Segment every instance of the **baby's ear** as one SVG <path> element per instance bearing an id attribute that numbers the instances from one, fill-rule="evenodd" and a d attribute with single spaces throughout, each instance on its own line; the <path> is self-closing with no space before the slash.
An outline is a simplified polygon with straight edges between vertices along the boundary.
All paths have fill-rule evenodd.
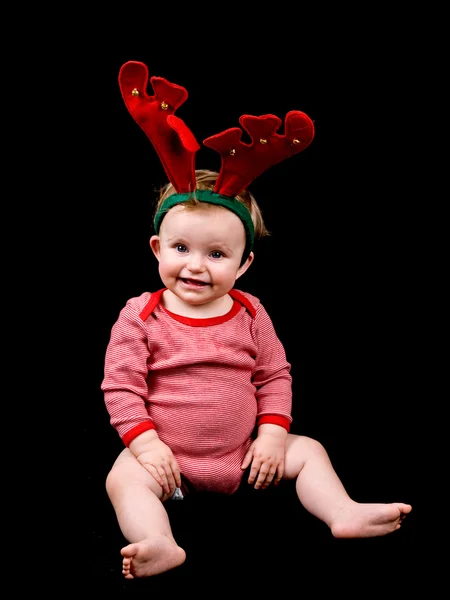
<path id="1" fill-rule="evenodd" d="M 149 244 L 152 251 L 157 259 L 159 260 L 160 254 L 160 239 L 158 235 L 153 235 L 150 239 Z"/>
<path id="2" fill-rule="evenodd" d="M 246 260 L 239 268 L 237 272 L 236 279 L 237 279 L 245 273 L 248 269 L 252 263 L 254 259 L 254 254 L 255 253 L 251 252 L 250 253 Z"/>

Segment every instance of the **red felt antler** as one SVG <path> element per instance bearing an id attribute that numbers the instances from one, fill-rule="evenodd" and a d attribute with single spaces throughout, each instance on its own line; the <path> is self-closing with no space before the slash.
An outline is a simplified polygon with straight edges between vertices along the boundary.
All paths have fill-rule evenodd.
<path id="1" fill-rule="evenodd" d="M 192 133 L 180 118 L 174 115 L 175 111 L 189 97 L 186 89 L 178 85 L 173 84 L 162 78 L 153 76 L 150 80 L 154 91 L 154 96 L 149 96 L 146 91 L 149 79 L 148 68 L 143 62 L 129 61 L 122 66 L 119 73 L 119 84 L 123 99 L 131 115 L 146 134 L 156 150 L 167 175 L 170 181 L 178 193 L 185 193 L 195 190 L 196 186 L 195 173 L 195 155 L 200 147 Z"/>
<path id="2" fill-rule="evenodd" d="M 213 149 L 221 154 L 222 164 L 214 191 L 219 194 L 232 197 L 236 196 L 263 172 L 270 167 L 303 150 L 310 144 L 314 136 L 314 126 L 312 121 L 304 112 L 292 111 L 286 115 L 283 135 L 276 133 L 283 121 L 274 115 L 265 115 L 258 117 L 247 115 L 240 116 L 239 122 L 252 139 L 251 143 L 246 144 L 241 141 L 242 132 L 241 128 L 232 128 L 203 140 L 204 145 Z"/>
<path id="3" fill-rule="evenodd" d="M 200 147 L 192 133 L 181 119 L 174 115 L 175 111 L 188 97 L 187 89 L 159 77 L 149 77 L 147 66 L 143 62 L 129 61 L 122 66 L 119 73 L 119 84 L 124 101 L 130 113 L 149 138 L 157 152 L 168 178 L 178 193 L 187 193 L 196 190 L 195 165 L 195 155 Z M 264 171 L 285 159 L 305 149 L 311 142 L 314 136 L 314 126 L 312 121 L 304 112 L 292 111 L 285 116 L 284 134 L 277 133 L 282 123 L 281 119 L 274 115 L 264 115 L 259 117 L 244 115 L 239 119 L 239 123 L 252 139 L 249 145 L 241 141 L 243 131 L 238 127 L 229 129 L 205 139 L 204 144 L 220 153 L 222 160 L 221 168 L 214 190 L 218 194 L 230 197 L 235 197 Z M 147 95 L 148 80 L 153 85 L 154 96 Z"/>

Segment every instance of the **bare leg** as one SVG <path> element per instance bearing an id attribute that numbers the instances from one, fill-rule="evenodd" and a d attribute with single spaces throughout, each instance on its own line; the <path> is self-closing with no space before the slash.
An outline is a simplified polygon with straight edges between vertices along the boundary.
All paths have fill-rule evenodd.
<path id="1" fill-rule="evenodd" d="M 402 521 L 412 509 L 411 505 L 402 503 L 358 503 L 350 498 L 337 475 L 325 450 L 319 442 L 307 437 L 288 434 L 287 438 L 285 472 L 284 479 L 296 479 L 296 489 L 299 500 L 308 511 L 328 525 L 334 537 L 339 538 L 358 538 L 382 536 L 399 529 Z"/>
<path id="2" fill-rule="evenodd" d="M 186 555 L 184 550 L 178 546 L 173 536 L 167 513 L 162 503 L 164 499 L 162 490 L 155 480 L 139 463 L 129 450 L 125 448 L 119 456 L 108 475 L 106 482 L 106 489 L 115 511 L 121 531 L 126 539 L 131 543 L 122 548 L 121 553 L 123 557 L 122 566 L 122 574 L 128 579 L 152 576 L 169 570 L 180 565 L 185 561 Z"/>

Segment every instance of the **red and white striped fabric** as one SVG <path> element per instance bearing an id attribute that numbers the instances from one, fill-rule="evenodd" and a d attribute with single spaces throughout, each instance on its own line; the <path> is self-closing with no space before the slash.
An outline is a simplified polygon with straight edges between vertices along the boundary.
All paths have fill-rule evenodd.
<path id="1" fill-rule="evenodd" d="M 190 319 L 171 314 L 159 302 L 163 289 L 154 293 L 146 292 L 128 301 L 114 324 L 106 352 L 104 378 L 101 386 L 112 424 L 126 445 L 146 429 L 156 428 L 160 438 L 171 448 L 190 487 L 200 491 L 213 491 L 231 494 L 237 490 L 242 478 L 241 462 L 251 443 L 255 426 L 263 422 L 275 423 L 290 430 L 292 399 L 292 380 L 284 349 L 276 334 L 270 317 L 258 299 L 250 294 L 236 290 L 230 292 L 235 302 L 228 315 L 207 319 Z"/>

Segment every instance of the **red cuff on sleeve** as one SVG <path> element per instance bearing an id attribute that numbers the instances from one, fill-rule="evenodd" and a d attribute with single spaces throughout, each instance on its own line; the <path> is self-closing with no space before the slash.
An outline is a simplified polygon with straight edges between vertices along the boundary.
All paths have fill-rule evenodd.
<path id="1" fill-rule="evenodd" d="M 264 415 L 259 417 L 257 423 L 258 426 L 266 423 L 275 424 L 280 426 L 284 428 L 289 432 L 290 428 L 290 420 L 284 417 L 277 415 Z"/>
<path id="2" fill-rule="evenodd" d="M 139 435 L 144 432 L 152 429 L 156 429 L 155 425 L 151 422 L 143 422 L 133 428 L 126 433 L 121 439 L 127 448 L 131 442 Z"/>

